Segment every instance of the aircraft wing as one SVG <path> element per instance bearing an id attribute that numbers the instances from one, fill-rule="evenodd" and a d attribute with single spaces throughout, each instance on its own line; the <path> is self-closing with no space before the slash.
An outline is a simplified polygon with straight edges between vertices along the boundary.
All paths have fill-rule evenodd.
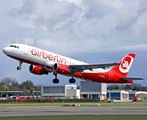
<path id="1" fill-rule="evenodd" d="M 133 78 L 125 77 L 127 78 L 123 77 L 119 77 L 119 79 L 124 80 L 145 80 L 142 78 Z"/>
<path id="2" fill-rule="evenodd" d="M 81 72 L 85 70 L 90 70 L 100 68 L 106 69 L 104 68 L 117 65 L 120 65 L 120 63 L 109 63 L 107 64 L 93 64 L 79 65 L 70 65 L 69 67 L 71 72 L 73 73 L 77 72 Z"/>

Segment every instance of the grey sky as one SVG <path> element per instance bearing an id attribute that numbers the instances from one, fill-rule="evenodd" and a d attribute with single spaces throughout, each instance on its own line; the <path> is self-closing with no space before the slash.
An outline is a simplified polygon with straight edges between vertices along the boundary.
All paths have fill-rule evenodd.
<path id="1" fill-rule="evenodd" d="M 147 47 L 147 4 L 147 0 L 102 0 L 40 0 L 1 0 L 0 3 L 0 38 L 1 42 L 0 46 L 1 50 L 2 48 L 12 43 L 25 43 L 50 51 L 91 63 L 100 63 L 117 62 L 127 54 L 130 52 L 136 53 L 136 58 L 128 75 L 132 77 L 142 77 L 145 79 L 147 79 L 146 70 L 147 67 L 146 62 L 147 57 L 146 53 Z M 24 63 L 21 71 L 17 71 L 16 68 L 18 66 L 18 62 L 9 58 L 0 51 L 0 55 L 1 71 L 0 78 L 2 79 L 6 77 L 14 77 L 19 81 L 32 80 L 36 84 L 52 84 L 53 75 L 43 76 L 36 76 L 28 72 L 29 65 L 25 64 Z M 60 76 L 61 79 L 60 84 L 68 84 L 68 78 Z M 142 81 L 136 81 L 136 83 L 140 83 L 143 85 L 147 85 L 146 80 Z"/>

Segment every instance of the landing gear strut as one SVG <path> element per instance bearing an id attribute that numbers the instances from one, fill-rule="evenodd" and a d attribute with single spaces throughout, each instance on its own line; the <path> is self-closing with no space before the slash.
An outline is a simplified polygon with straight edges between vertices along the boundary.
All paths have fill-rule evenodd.
<path id="1" fill-rule="evenodd" d="M 19 61 L 19 67 L 18 65 L 17 70 L 21 70 L 21 66 L 23 62 L 21 61 Z"/>
<path id="2" fill-rule="evenodd" d="M 70 84 L 71 83 L 75 83 L 77 81 L 72 77 L 73 78 L 69 79 Z"/>
<path id="3" fill-rule="evenodd" d="M 53 83 L 58 84 L 59 83 L 59 79 L 57 79 L 57 73 L 53 73 L 54 76 L 55 74 L 55 79 L 53 79 Z"/>

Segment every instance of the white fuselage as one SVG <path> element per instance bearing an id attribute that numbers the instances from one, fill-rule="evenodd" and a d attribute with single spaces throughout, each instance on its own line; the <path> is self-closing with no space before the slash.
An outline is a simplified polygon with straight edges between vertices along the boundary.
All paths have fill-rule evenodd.
<path id="1" fill-rule="evenodd" d="M 20 48 L 10 47 L 5 47 L 3 50 L 5 54 L 9 56 L 14 58 L 14 57 L 18 60 L 20 59 L 21 62 L 21 59 L 32 62 L 37 65 L 43 65 L 44 67 L 44 69 L 49 70 L 47 71 L 53 72 L 53 69 L 50 69 L 45 66 L 48 66 L 53 67 L 54 64 L 57 63 L 63 64 L 68 66 L 71 65 L 82 65 L 87 64 L 87 63 L 73 59 L 54 53 L 44 50 L 34 47 L 28 45 L 20 44 L 14 44 L 12 45 L 17 46 Z M 93 73 L 104 72 L 105 70 L 100 68 L 98 69 L 93 69 L 93 71 L 87 70 L 82 71 L 84 72 L 95 72 Z"/>

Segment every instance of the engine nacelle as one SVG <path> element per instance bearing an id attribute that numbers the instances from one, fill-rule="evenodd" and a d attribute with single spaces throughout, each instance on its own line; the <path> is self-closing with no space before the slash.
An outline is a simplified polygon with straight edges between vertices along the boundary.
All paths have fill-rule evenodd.
<path id="1" fill-rule="evenodd" d="M 55 63 L 53 67 L 54 71 L 56 71 L 58 73 L 65 74 L 69 74 L 70 70 L 71 69 L 67 66 L 62 64 L 56 63 Z"/>
<path id="2" fill-rule="evenodd" d="M 45 70 L 41 67 L 34 65 L 30 65 L 29 70 L 31 73 L 38 75 L 48 74 L 48 71 Z"/>

